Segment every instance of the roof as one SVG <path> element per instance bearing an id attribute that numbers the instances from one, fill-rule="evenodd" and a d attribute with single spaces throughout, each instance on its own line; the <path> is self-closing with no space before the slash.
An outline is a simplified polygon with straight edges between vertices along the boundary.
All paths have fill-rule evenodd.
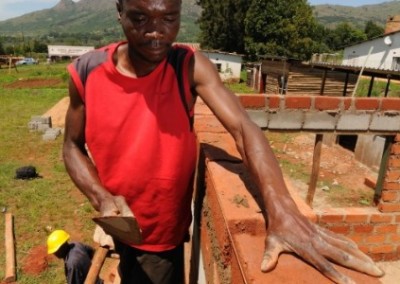
<path id="1" fill-rule="evenodd" d="M 382 35 L 378 36 L 375 37 L 367 40 L 361 41 L 345 47 L 343 48 L 348 48 L 353 46 L 358 45 L 363 43 L 372 41 L 380 38 L 384 38 L 388 36 L 390 36 L 396 34 L 400 34 L 400 30 L 392 32 L 389 33 L 386 33 Z"/>

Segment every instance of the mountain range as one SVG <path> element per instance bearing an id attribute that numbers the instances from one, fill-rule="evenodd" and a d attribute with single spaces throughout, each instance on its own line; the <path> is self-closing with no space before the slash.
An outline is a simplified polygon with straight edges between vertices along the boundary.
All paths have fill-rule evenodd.
<path id="1" fill-rule="evenodd" d="M 4 21 L 0 21 L 0 36 L 10 36 L 23 33 L 26 36 L 37 36 L 55 33 L 91 33 L 100 34 L 109 33 L 122 35 L 117 19 L 115 9 L 115 2 L 110 0 L 80 0 L 78 3 L 71 0 L 60 0 L 53 8 L 37 11 Z M 363 29 L 366 22 L 370 20 L 384 27 L 384 25 L 388 16 L 392 16 L 400 14 L 400 0 L 395 0 L 374 5 L 366 5 L 358 7 L 353 7 L 338 5 L 319 5 L 313 6 L 313 11 L 316 18 L 319 22 L 328 27 L 334 27 L 339 23 L 344 21 L 352 23 L 357 27 Z M 199 31 L 196 21 L 201 13 L 201 8 L 196 5 L 196 0 L 183 0 L 181 31 L 178 40 L 185 41 L 194 41 Z"/>

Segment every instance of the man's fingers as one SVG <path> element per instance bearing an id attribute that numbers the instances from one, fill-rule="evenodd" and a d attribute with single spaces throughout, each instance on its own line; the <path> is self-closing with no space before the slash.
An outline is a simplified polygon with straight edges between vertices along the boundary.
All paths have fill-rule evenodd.
<path id="1" fill-rule="evenodd" d="M 329 245 L 321 245 L 321 252 L 325 250 L 324 255 L 329 258 L 340 264 L 374 276 L 379 277 L 384 275 L 384 271 L 379 268 L 371 258 L 358 249 L 357 245 L 351 240 L 343 236 L 335 234 L 326 229 L 319 227 L 320 235 Z M 329 256 L 331 253 L 334 257 Z"/>
<path id="2" fill-rule="evenodd" d="M 358 249 L 358 247 L 356 243 L 352 240 L 342 235 L 333 233 L 333 232 L 325 228 L 318 226 L 316 226 L 316 227 L 320 234 L 323 238 L 330 242 L 335 242 L 335 244 L 341 247 L 348 247 L 354 249 Z"/>
<path id="3" fill-rule="evenodd" d="M 304 259 L 306 260 L 315 267 L 324 275 L 336 283 L 341 284 L 355 284 L 355 282 L 350 278 L 336 270 L 334 266 L 326 259 L 319 253 L 314 249 L 309 249 L 311 250 L 303 251 L 304 255 L 302 254 Z"/>
<path id="4" fill-rule="evenodd" d="M 96 225 L 93 237 L 93 240 L 103 247 L 109 247 L 110 249 L 114 249 L 114 243 L 112 238 L 110 235 L 106 234 L 104 230 L 98 225 Z"/>
<path id="5" fill-rule="evenodd" d="M 363 253 L 357 250 L 353 250 L 349 252 L 341 249 L 330 244 L 326 242 L 325 244 L 319 243 L 314 244 L 314 245 L 320 254 L 336 263 L 341 265 L 370 275 L 378 277 L 383 275 L 384 273 L 375 263 L 366 256 L 367 258 L 364 257 Z"/>
<path id="6" fill-rule="evenodd" d="M 114 201 L 119 210 L 119 215 L 124 216 L 134 216 L 127 203 L 124 197 L 122 196 L 116 196 L 114 199 Z"/>
<path id="7" fill-rule="evenodd" d="M 283 246 L 273 237 L 269 237 L 266 241 L 266 246 L 261 265 L 261 271 L 263 272 L 267 272 L 272 270 L 276 267 L 280 253 L 283 252 Z"/>

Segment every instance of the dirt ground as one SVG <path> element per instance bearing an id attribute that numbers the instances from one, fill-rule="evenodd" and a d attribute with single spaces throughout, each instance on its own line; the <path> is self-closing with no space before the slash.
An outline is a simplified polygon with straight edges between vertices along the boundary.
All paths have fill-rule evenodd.
<path id="1" fill-rule="evenodd" d="M 41 79 L 24 79 L 2 86 L 5 88 L 11 88 L 15 89 L 24 88 L 35 88 L 48 87 L 61 86 L 64 82 L 60 79 L 54 78 L 56 79 L 45 79 L 47 80 Z"/>
<path id="2" fill-rule="evenodd" d="M 331 207 L 359 207 L 372 206 L 373 202 L 374 190 L 365 184 L 366 178 L 376 181 L 377 175 L 377 171 L 370 168 L 357 161 L 352 152 L 338 145 L 328 146 L 324 144 L 322 146 L 318 181 L 313 203 L 313 208 L 317 209 Z M 315 135 L 310 133 L 285 134 L 283 139 L 281 133 L 268 133 L 267 136 L 270 141 L 272 148 L 276 151 L 276 155 L 283 168 L 287 175 L 291 177 L 291 181 L 299 191 L 299 194 L 305 199 L 308 189 L 308 184 L 312 167 L 313 153 L 315 141 Z"/>
<path id="3" fill-rule="evenodd" d="M 324 145 L 322 151 L 321 160 L 320 177 L 324 182 L 324 188 L 318 188 L 313 204 L 314 208 L 326 206 L 334 206 L 329 203 L 333 200 L 334 205 L 353 206 L 367 205 L 367 201 L 373 196 L 373 190 L 364 184 L 365 177 L 376 177 L 376 172 L 364 166 L 355 160 L 351 152 L 338 146 L 329 147 Z M 277 155 L 278 159 L 285 159 L 296 164 L 303 164 L 307 171 L 311 169 L 313 148 L 314 144 L 314 136 L 310 134 L 303 134 L 299 135 L 295 135 L 288 140 L 282 141 L 272 135 L 268 135 L 273 148 L 279 151 Z M 49 261 L 54 261 L 46 253 L 46 247 L 36 247 L 31 250 L 25 259 L 22 268 L 25 273 L 35 274 L 40 273 L 47 268 Z M 43 115 L 51 115 L 53 125 L 59 127 L 63 127 L 65 115 L 69 101 L 70 100 L 66 97 Z M 382 283 L 387 284 L 400 283 L 400 261 L 396 262 L 392 262 L 378 263 L 386 271 L 386 275 L 381 279 Z M 340 186 L 345 188 L 348 198 L 336 199 L 331 197 L 335 195 L 328 196 L 335 188 Z M 105 277 L 110 277 L 115 269 L 115 261 L 110 261 L 106 266 L 102 274 Z M 305 195 L 308 186 L 306 182 L 298 181 L 293 181 L 300 189 L 300 194 Z M 341 191 L 340 196 L 344 195 Z"/>

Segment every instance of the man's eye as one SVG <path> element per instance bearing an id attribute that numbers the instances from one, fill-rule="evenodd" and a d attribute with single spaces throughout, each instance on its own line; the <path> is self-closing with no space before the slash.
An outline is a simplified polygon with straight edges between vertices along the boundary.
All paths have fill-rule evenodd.
<path id="1" fill-rule="evenodd" d="M 145 17 L 134 17 L 130 20 L 132 20 L 132 22 L 139 23 L 143 23 L 147 20 L 146 19 Z"/>
<path id="2" fill-rule="evenodd" d="M 164 17 L 164 21 L 167 22 L 174 22 L 178 19 L 177 18 L 176 16 L 166 16 L 168 17 Z"/>

